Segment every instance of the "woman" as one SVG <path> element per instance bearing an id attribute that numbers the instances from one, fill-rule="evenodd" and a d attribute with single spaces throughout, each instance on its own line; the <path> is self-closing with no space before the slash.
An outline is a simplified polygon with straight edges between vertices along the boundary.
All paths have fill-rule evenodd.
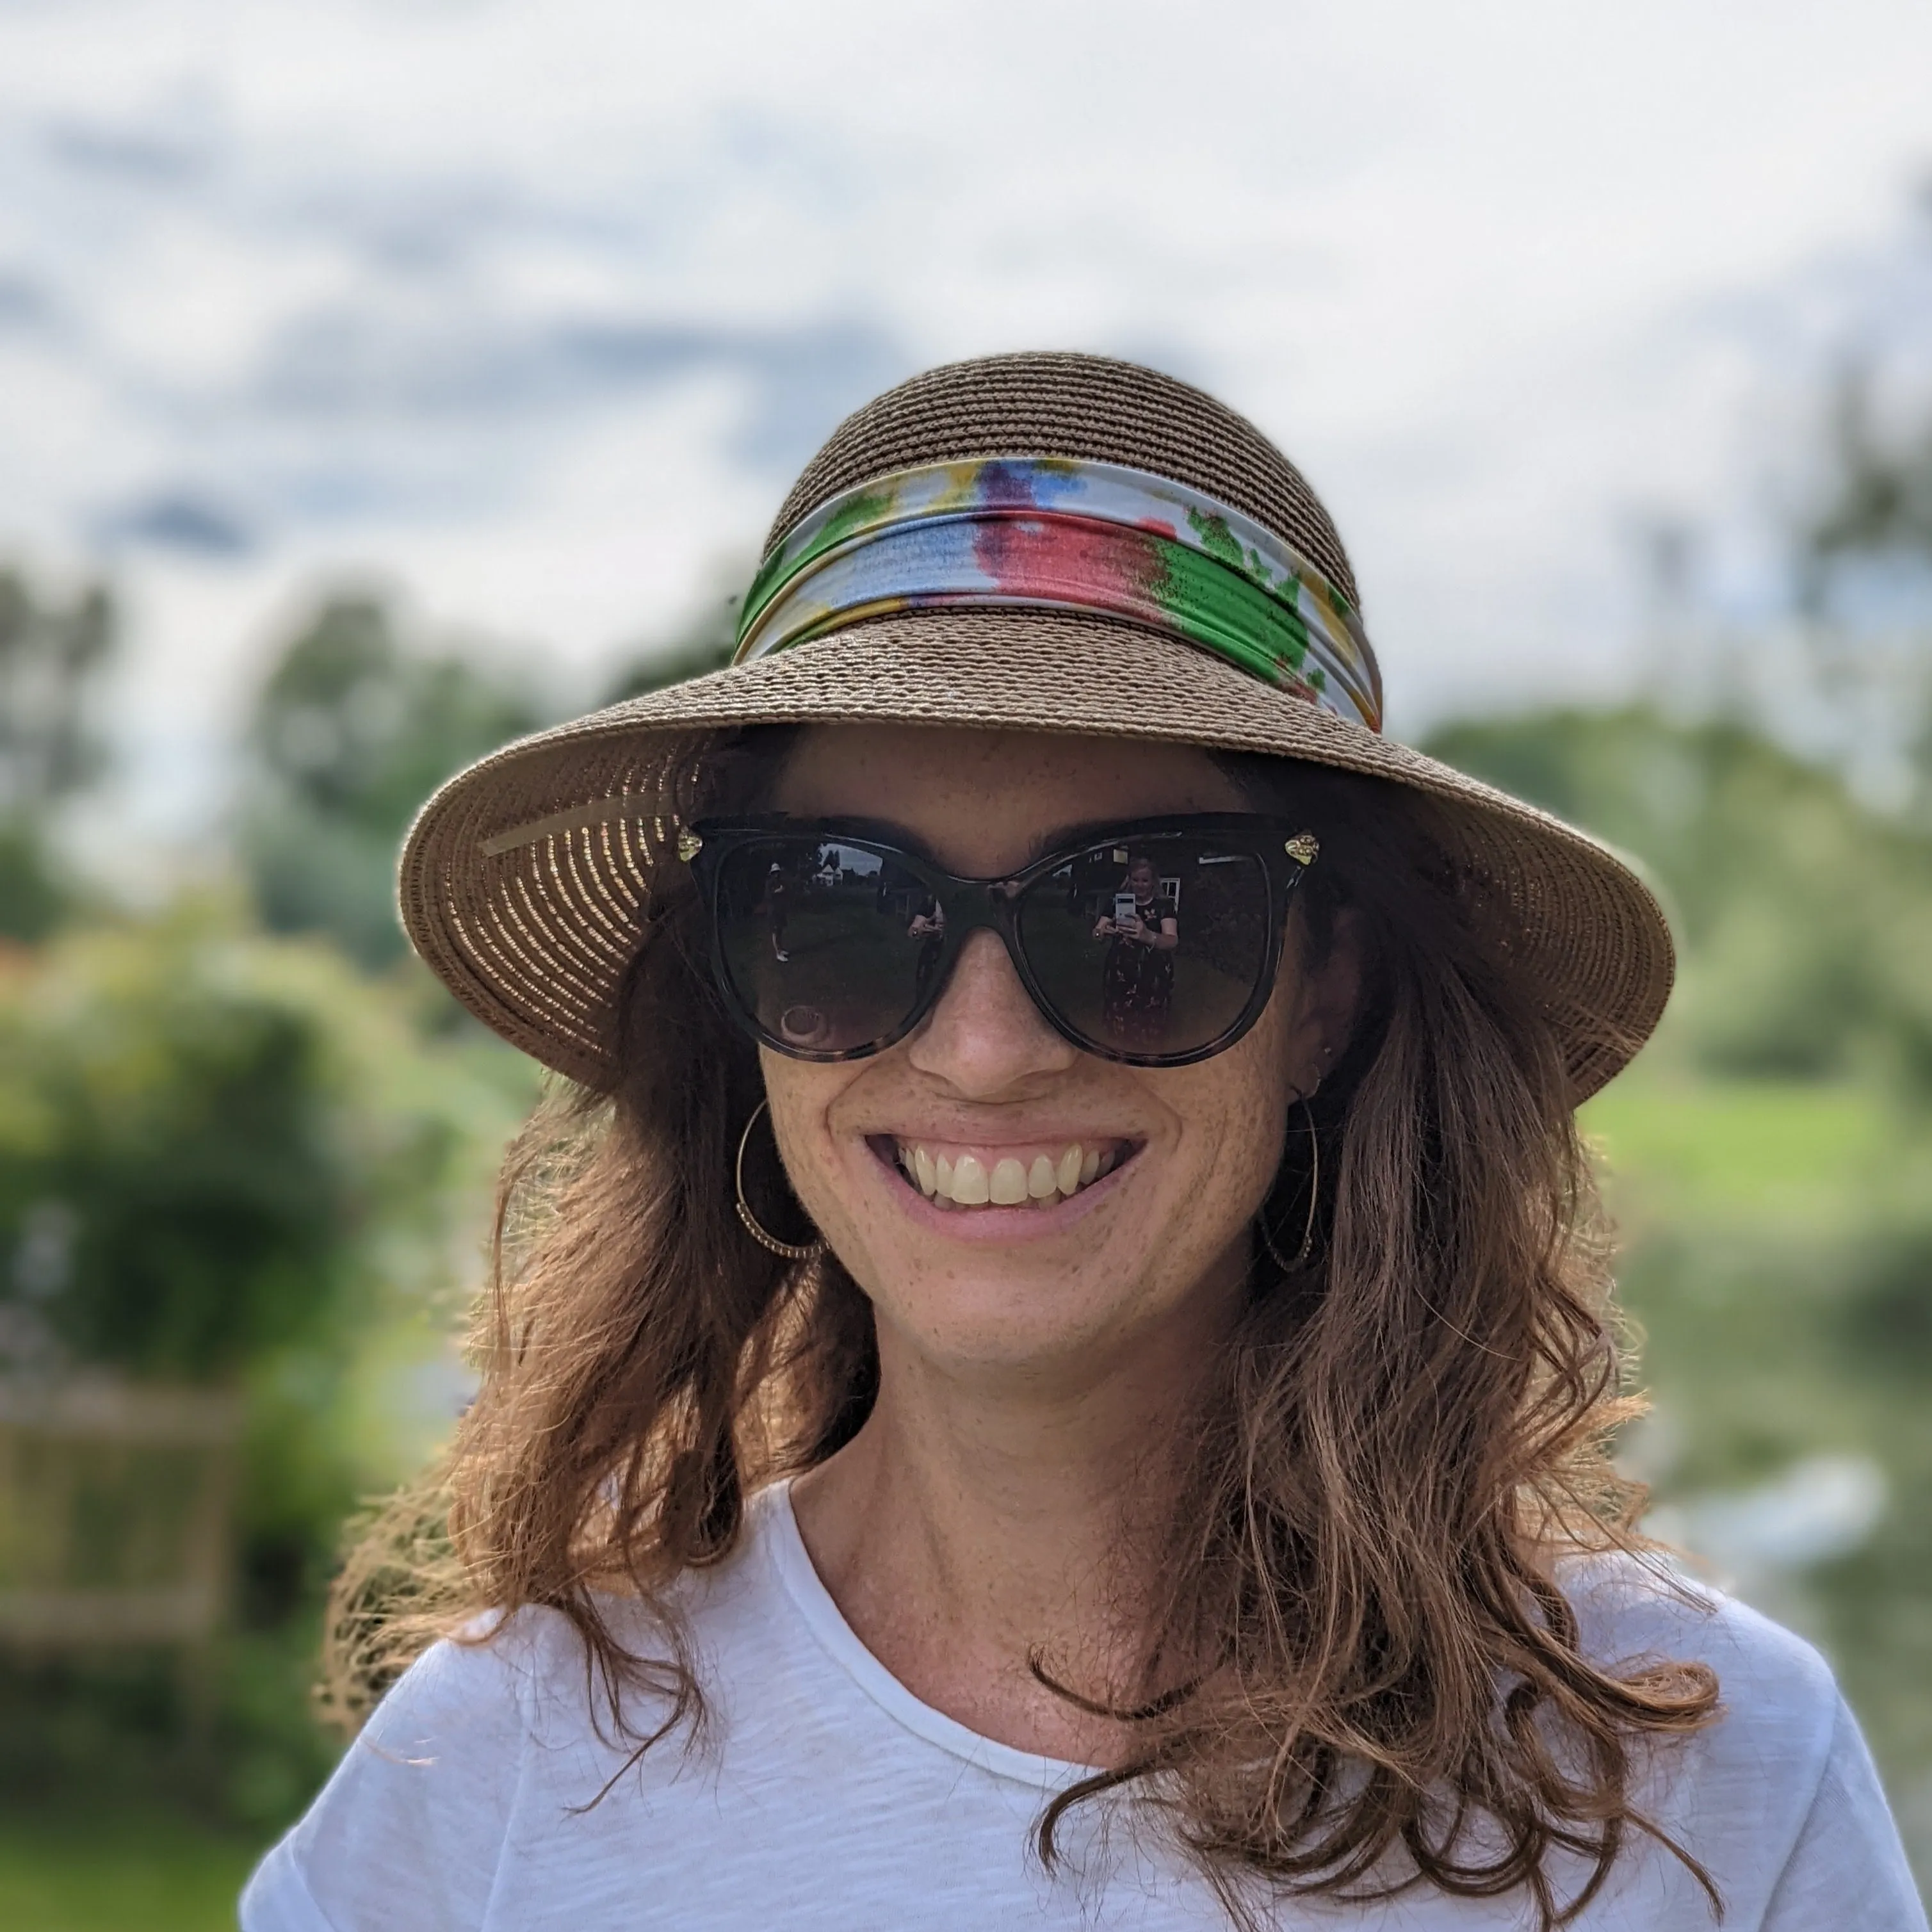
<path id="1" fill-rule="evenodd" d="M 1036 355 L 942 368 L 890 393 L 843 424 L 793 490 L 746 601 L 736 667 L 512 746 L 452 782 L 425 809 L 404 855 L 404 916 L 420 952 L 476 1015 L 578 1084 L 512 1159 L 476 1399 L 438 1484 L 358 1553 L 340 1600 L 338 1684 L 391 1688 L 322 1797 L 251 1884 L 248 1929 L 1205 1926 L 1750 1928 L 1923 1925 L 1868 1757 L 1817 1657 L 1747 1610 L 1673 1581 L 1644 1552 L 1604 1442 L 1625 1415 L 1600 1232 L 1573 1109 L 1629 1060 L 1662 1009 L 1671 952 L 1654 901 L 1622 862 L 1577 832 L 1382 737 L 1379 682 L 1340 540 L 1300 476 L 1244 421 L 1177 382 L 1093 358 Z M 1129 1046 L 1110 1039 L 1096 920 L 1138 854 L 1178 906 L 1167 1010 Z M 767 879 L 788 880 L 784 944 L 772 945 Z"/>
<path id="2" fill-rule="evenodd" d="M 1174 955 L 1179 947 L 1178 909 L 1172 900 L 1158 898 L 1158 881 L 1152 860 L 1143 854 L 1130 857 L 1124 892 L 1117 896 L 1115 914 L 1096 921 L 1096 935 L 1110 940 L 1104 970 L 1103 1004 L 1107 1023 L 1106 1040 L 1110 1046 L 1132 1050 L 1150 1047 L 1157 1052 L 1162 1030 L 1168 1023 L 1174 992 Z"/>

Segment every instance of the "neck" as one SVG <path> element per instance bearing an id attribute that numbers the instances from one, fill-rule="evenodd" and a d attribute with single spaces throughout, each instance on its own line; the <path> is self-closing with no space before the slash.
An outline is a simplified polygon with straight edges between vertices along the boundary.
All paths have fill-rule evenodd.
<path id="1" fill-rule="evenodd" d="M 1094 1701 L 1133 1700 L 1150 1605 L 1151 1545 L 1165 1520 L 1178 1471 L 1172 1453 L 1225 1324 L 1204 1324 L 1196 1306 L 1188 1334 L 1145 1338 L 1131 1358 L 1064 1372 L 958 1371 L 938 1364 L 881 1322 L 880 1396 L 853 1443 L 794 1487 L 800 1526 L 821 1578 L 860 1640 L 915 1694 L 983 1734 L 1042 1754 L 1095 1764 L 1112 1761 L 1126 1743 L 1124 1726 L 1088 1714 L 1037 1680 L 1035 1660 L 1059 1683 Z"/>

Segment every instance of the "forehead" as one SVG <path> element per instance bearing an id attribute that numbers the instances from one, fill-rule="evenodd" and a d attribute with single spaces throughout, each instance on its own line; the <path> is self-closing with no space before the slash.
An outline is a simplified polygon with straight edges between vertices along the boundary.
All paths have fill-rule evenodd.
<path id="1" fill-rule="evenodd" d="M 905 828 L 953 870 L 985 876 L 1024 864 L 1055 833 L 1076 826 L 1173 812 L 1242 811 L 1248 804 L 1238 788 L 1206 753 L 1192 747 L 1105 738 L 883 724 L 814 726 L 803 734 L 788 761 L 772 801 L 777 809 L 805 816 L 859 815 Z"/>

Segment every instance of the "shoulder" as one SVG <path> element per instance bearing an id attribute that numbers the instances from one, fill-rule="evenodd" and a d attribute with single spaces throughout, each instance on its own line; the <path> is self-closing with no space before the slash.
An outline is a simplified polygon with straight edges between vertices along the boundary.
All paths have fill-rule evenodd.
<path id="1" fill-rule="evenodd" d="M 1811 1644 L 1744 1604 L 1682 1575 L 1663 1562 L 1622 1557 L 1595 1557 L 1560 1570 L 1558 1580 L 1576 1612 L 1582 1650 L 1596 1666 L 1622 1678 L 1670 1664 L 1702 1666 L 1714 1678 L 1718 1699 L 1715 1717 L 1700 1731 L 1669 1742 L 1642 1760 L 1643 1803 L 1653 1816 L 1706 1862 L 1723 1866 L 1732 1851 L 1749 1846 L 1751 1864 L 1773 1870 L 1798 1840 L 1824 1777 L 1842 1722 L 1850 1724 L 1830 1668 Z"/>
<path id="2" fill-rule="evenodd" d="M 508 1616 L 489 1616 L 424 1652 L 389 1690 L 308 1812 L 257 1870 L 242 1903 L 244 1932 L 315 1932 L 408 1924 L 413 1932 L 475 1932 L 486 1924 L 502 1867 L 558 1834 L 560 1821 L 590 1807 L 667 1712 L 644 1708 L 657 1694 L 647 1686 L 625 1691 L 620 1717 L 582 1635 L 571 1618 L 553 1609 L 529 1608 Z M 716 1567 L 680 1579 L 656 1611 L 634 1600 L 604 1596 L 596 1601 L 619 1644 L 646 1666 L 682 1654 L 697 1664 L 758 1649 L 761 1636 L 754 1526 L 739 1550 Z"/>
<path id="3" fill-rule="evenodd" d="M 362 1736 L 388 1749 L 431 1738 L 566 1746 L 598 1731 L 598 1675 L 584 1636 L 572 1618 L 556 1609 L 541 1606 L 479 1616 L 458 1636 L 434 1645 L 402 1676 L 380 1703 Z M 650 1605 L 634 1597 L 600 1594 L 592 1600 L 613 1641 L 629 1656 L 646 1663 L 664 1660 L 694 1644 L 708 1652 L 756 1598 L 752 1551 L 761 1526 L 754 1520 L 732 1555 L 711 1568 L 686 1572 Z"/>
<path id="4" fill-rule="evenodd" d="M 1924 1922 L 1894 1824 L 1868 1752 L 1824 1658 L 1805 1640 L 1747 1606 L 1657 1563 L 1598 1557 L 1559 1568 L 1558 1580 L 1576 1611 L 1584 1651 L 1598 1666 L 1618 1675 L 1666 1663 L 1702 1664 L 1715 1676 L 1720 1702 L 1714 1721 L 1646 1762 L 1642 1802 L 1648 1816 L 1706 1867 L 1726 1900 L 1727 1919 L 1772 1932 L 1795 1932 L 1823 1924 L 1855 1924 L 1868 1932 L 1923 1932 Z"/>
<path id="5" fill-rule="evenodd" d="M 473 1770 L 520 1754 L 533 1737 L 555 1726 L 560 1690 L 568 1682 L 584 1680 L 586 1652 L 571 1619 L 554 1609 L 532 1606 L 510 1616 L 490 1612 L 424 1651 L 387 1692 L 345 1755 L 339 1775 L 354 1773 L 359 1760 L 400 1763 L 418 1771 L 448 1766 L 460 1753 Z"/>
<path id="6" fill-rule="evenodd" d="M 572 1618 L 552 1607 L 529 1606 L 509 1616 L 491 1612 L 425 1652 L 384 1697 L 354 1747 L 424 1767 L 461 1751 L 477 1766 L 506 1767 L 527 1749 L 599 1753 L 629 1725 L 612 1720 L 608 1684 L 584 1633 Z M 732 1559 L 712 1570 L 686 1574 L 652 1606 L 632 1598 L 604 1594 L 593 1599 L 610 1640 L 626 1655 L 646 1668 L 698 1648 L 708 1652 L 742 1595 L 742 1562 Z M 625 1720 L 638 1717 L 626 1700 Z"/>
<path id="7" fill-rule="evenodd" d="M 1744 1604 L 1685 1575 L 1666 1559 L 1604 1554 L 1559 1565 L 1556 1580 L 1576 1614 L 1582 1647 L 1594 1664 L 1619 1674 L 1671 1662 L 1702 1664 L 1716 1676 L 1726 1715 L 1756 1725 L 1773 1724 L 1809 1736 L 1821 1753 L 1828 1744 L 1839 1698 L 1830 1668 L 1812 1645 Z"/>
<path id="8" fill-rule="evenodd" d="M 414 1663 L 383 1698 L 307 1814 L 259 1868 L 242 1902 L 244 1932 L 307 1932 L 312 1925 L 351 1928 L 405 1922 L 430 1932 L 467 1932 L 481 1924 L 524 1760 L 544 1701 L 541 1688 L 560 1670 L 576 1634 L 556 1612 L 533 1610 L 482 1621 L 456 1639 L 437 1642 Z"/>

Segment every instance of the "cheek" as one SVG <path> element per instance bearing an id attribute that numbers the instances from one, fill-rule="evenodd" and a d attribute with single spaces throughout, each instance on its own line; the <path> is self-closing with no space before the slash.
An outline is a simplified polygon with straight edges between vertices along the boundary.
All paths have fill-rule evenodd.
<path id="1" fill-rule="evenodd" d="M 1178 1178 L 1198 1190 L 1198 1201 L 1231 1240 L 1256 1210 L 1271 1186 L 1281 1160 L 1289 1104 L 1282 1028 L 1265 1020 L 1232 1050 L 1186 1072 L 1196 1078 L 1196 1088 L 1178 1109 L 1193 1128 L 1182 1143 L 1192 1145 L 1195 1157 L 1184 1165 L 1192 1172 Z"/>
<path id="2" fill-rule="evenodd" d="M 844 1193 L 833 1172 L 835 1154 L 828 1124 L 830 1111 L 853 1077 L 850 1066 L 820 1066 L 760 1051 L 772 1127 L 792 1189 L 821 1228 Z"/>

